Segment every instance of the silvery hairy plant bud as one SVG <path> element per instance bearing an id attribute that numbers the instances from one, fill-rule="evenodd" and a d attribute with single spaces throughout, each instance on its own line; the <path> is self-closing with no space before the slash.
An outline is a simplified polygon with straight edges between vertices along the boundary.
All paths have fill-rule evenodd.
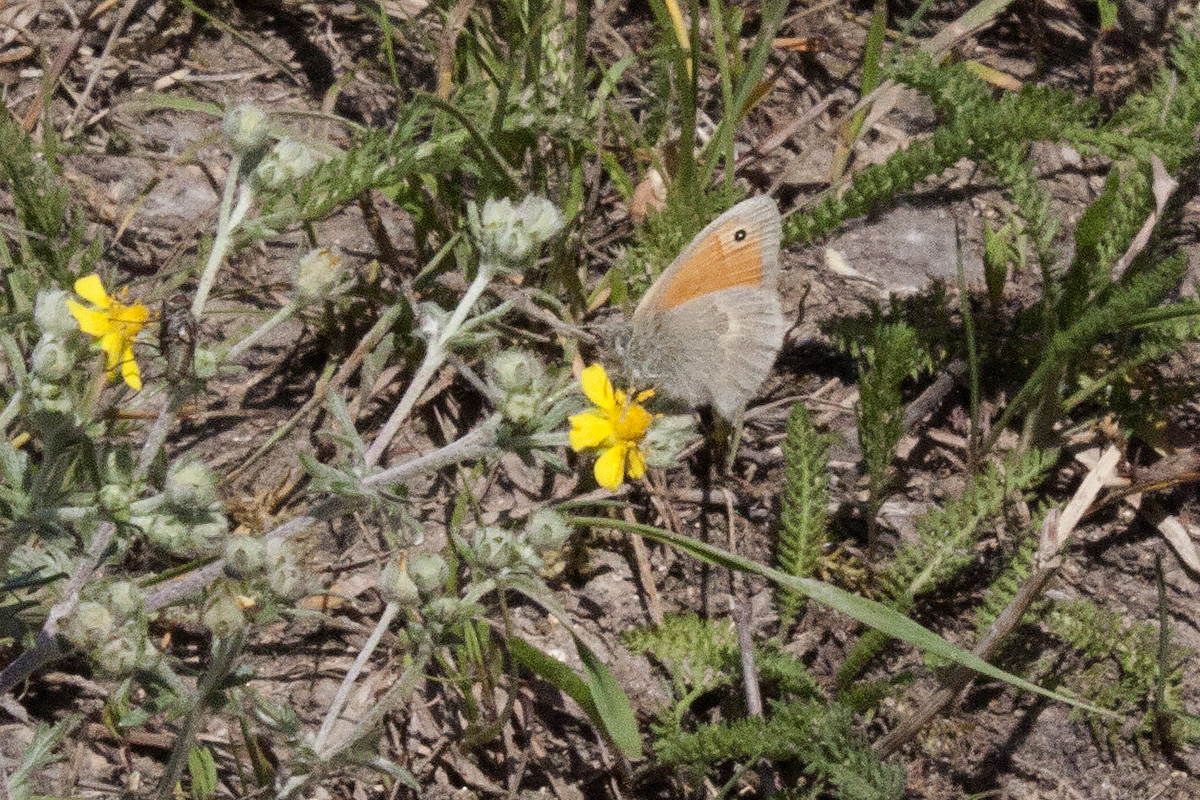
<path id="1" fill-rule="evenodd" d="M 513 545 L 513 537 L 509 532 L 501 528 L 489 526 L 478 530 L 473 534 L 471 546 L 476 559 L 480 566 L 493 570 L 500 570 L 513 565 L 518 560 L 518 555 Z"/>
<path id="2" fill-rule="evenodd" d="M 224 558 L 225 565 L 224 569 L 227 575 L 240 579 L 252 577 L 263 571 L 266 565 L 266 547 L 261 538 L 247 535 L 233 535 L 228 538 L 225 545 Z"/>
<path id="3" fill-rule="evenodd" d="M 337 285 L 344 268 L 344 258 L 335 248 L 324 247 L 312 250 L 303 256 L 297 264 L 294 276 L 294 284 L 298 297 L 305 302 L 323 299 L 332 299 L 331 292 Z"/>
<path id="4" fill-rule="evenodd" d="M 78 648 L 87 649 L 99 645 L 105 641 L 114 627 L 114 620 L 111 610 L 99 602 L 85 601 L 79 603 L 75 611 L 68 619 L 63 629 L 63 636 Z"/>
<path id="5" fill-rule="evenodd" d="M 244 612 L 241 606 L 235 598 L 223 592 L 218 592 L 215 597 L 208 605 L 201 616 L 201 621 L 215 636 L 224 638 L 235 634 L 244 628 L 246 622 Z"/>
<path id="6" fill-rule="evenodd" d="M 657 467 L 666 467 L 674 465 L 682 451 L 695 440 L 697 435 L 692 415 L 669 415 L 655 420 L 647 432 L 640 445 L 648 466 Z"/>
<path id="7" fill-rule="evenodd" d="M 416 586 L 422 594 L 427 595 L 437 594 L 445 588 L 450 575 L 449 565 L 441 555 L 431 552 L 422 552 L 411 555 L 407 567 L 407 571 Z"/>
<path id="8" fill-rule="evenodd" d="M 521 350 L 506 350 L 495 354 L 488 362 L 488 369 L 497 388 L 503 391 L 510 391 L 526 389 L 542 382 L 545 376 L 545 368 L 532 354 Z"/>
<path id="9" fill-rule="evenodd" d="M 487 198 L 481 210 L 472 203 L 468 206 L 468 224 L 480 250 L 482 260 L 512 266 L 524 265 L 542 244 L 560 231 L 565 223 L 556 206 L 545 198 L 530 194 L 517 204 L 506 198 Z"/>
<path id="10" fill-rule="evenodd" d="M 31 356 L 31 365 L 34 372 L 40 377 L 47 381 L 59 381 L 68 375 L 75 365 L 75 357 L 73 351 L 64 340 L 54 335 L 45 334 L 39 340 L 35 347 Z"/>
<path id="11" fill-rule="evenodd" d="M 255 169 L 251 179 L 259 189 L 273 190 L 304 177 L 326 160 L 323 154 L 303 143 L 288 137 L 284 137 L 276 143 Z"/>
<path id="12" fill-rule="evenodd" d="M 91 653 L 93 664 L 102 675 L 114 679 L 124 678 L 136 670 L 152 670 L 161 662 L 161 655 L 147 640 L 144 632 L 133 625 L 126 625 L 119 629 L 105 642 Z"/>
<path id="13" fill-rule="evenodd" d="M 217 373 L 220 362 L 220 357 L 212 348 L 197 346 L 194 351 L 192 359 L 193 372 L 196 378 L 206 380 L 214 377 Z"/>
<path id="14" fill-rule="evenodd" d="M 409 574 L 404 565 L 399 559 L 391 558 L 386 564 L 381 572 L 378 583 L 379 589 L 385 601 L 395 603 L 403 608 L 414 608 L 420 603 L 420 593 L 417 585 Z"/>
<path id="15" fill-rule="evenodd" d="M 120 618 L 129 618 L 138 614 L 143 610 L 145 599 L 145 593 L 134 582 L 121 580 L 114 582 L 107 587 L 106 603 L 113 613 Z"/>
<path id="16" fill-rule="evenodd" d="M 44 335 L 59 337 L 64 337 L 79 330 L 78 323 L 71 314 L 67 305 L 67 301 L 71 296 L 64 290 L 55 288 L 39 291 L 36 298 L 34 308 L 34 322 Z"/>
<path id="17" fill-rule="evenodd" d="M 249 155 L 261 149 L 269 139 L 269 122 L 267 113 L 253 103 L 241 103 L 227 110 L 222 123 L 224 132 L 235 152 L 244 155 Z"/>
<path id="18" fill-rule="evenodd" d="M 525 529 L 525 537 L 529 544 L 538 552 L 555 551 L 561 549 L 571 535 L 572 529 L 563 516 L 552 509 L 544 508 L 536 511 L 527 522 Z"/>
<path id="19" fill-rule="evenodd" d="M 164 488 L 168 501 L 178 507 L 188 509 L 206 509 L 218 499 L 216 477 L 208 466 L 199 460 L 183 458 L 173 462 L 167 472 Z"/>
<path id="20" fill-rule="evenodd" d="M 116 483 L 109 483 L 102 486 L 98 491 L 96 496 L 98 506 L 112 518 L 119 520 L 125 520 L 129 518 L 131 504 L 134 498 L 134 492 L 128 485 Z"/>

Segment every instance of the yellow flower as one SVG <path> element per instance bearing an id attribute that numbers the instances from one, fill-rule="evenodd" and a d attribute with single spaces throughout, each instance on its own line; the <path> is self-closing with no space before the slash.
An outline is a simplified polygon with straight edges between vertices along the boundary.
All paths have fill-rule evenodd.
<path id="1" fill-rule="evenodd" d="M 646 461 L 638 446 L 655 417 L 640 404 L 655 393 L 651 390 L 643 391 L 631 399 L 626 392 L 615 390 L 603 367 L 597 363 L 583 370 L 580 378 L 583 392 L 596 407 L 570 417 L 571 430 L 569 436 L 570 445 L 577 452 L 585 450 L 603 450 L 594 467 L 594 475 L 600 485 L 612 491 L 622 484 L 626 472 L 632 479 L 639 479 L 645 475 Z"/>
<path id="2" fill-rule="evenodd" d="M 91 309 L 73 300 L 67 300 L 67 307 L 85 334 L 95 337 L 100 348 L 106 354 L 106 367 L 110 379 L 115 378 L 118 368 L 126 384 L 138 392 L 142 387 L 139 368 L 134 358 L 132 347 L 137 336 L 149 319 L 149 309 L 140 303 L 125 304 L 123 292 L 120 300 L 107 294 L 98 275 L 92 274 L 77 280 L 74 285 L 74 291 L 91 304 Z"/>

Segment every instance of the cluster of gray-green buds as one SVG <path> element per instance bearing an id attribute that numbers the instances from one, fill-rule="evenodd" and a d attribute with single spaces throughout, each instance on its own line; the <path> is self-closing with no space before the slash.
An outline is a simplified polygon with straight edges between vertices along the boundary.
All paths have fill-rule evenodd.
<path id="1" fill-rule="evenodd" d="M 493 355 L 487 363 L 487 379 L 497 408 L 509 422 L 525 426 L 546 414 L 553 400 L 554 386 L 541 362 L 530 353 L 518 350 L 506 350 Z"/>
<path id="2" fill-rule="evenodd" d="M 283 600 L 294 601 L 309 593 L 311 584 L 300 562 L 300 553 L 294 541 L 287 537 L 275 537 L 266 540 L 265 546 L 267 586 L 273 594 Z"/>
<path id="3" fill-rule="evenodd" d="M 35 302 L 34 319 L 42 333 L 31 354 L 29 396 L 34 409 L 68 414 L 73 408 L 74 404 L 66 390 L 66 379 L 76 365 L 78 350 L 78 325 L 70 314 L 66 302 L 69 296 L 64 290 L 54 289 L 39 292 Z"/>
<path id="4" fill-rule="evenodd" d="M 515 205 L 509 198 L 496 199 L 488 198 L 481 209 L 469 202 L 467 218 L 469 228 L 480 251 L 482 261 L 501 266 L 517 267 L 526 264 L 540 246 L 559 232 L 565 224 L 562 215 L 551 201 L 536 195 L 529 195 Z"/>
<path id="5" fill-rule="evenodd" d="M 289 137 L 284 137 L 278 141 L 256 167 L 250 178 L 257 190 L 274 190 L 301 179 L 310 173 L 328 158 L 312 147 Z"/>
<path id="6" fill-rule="evenodd" d="M 161 653 L 150 643 L 144 606 L 145 596 L 140 588 L 128 581 L 117 581 L 107 584 L 100 584 L 89 588 L 90 599 L 82 600 L 71 615 L 64 620 L 61 633 L 68 642 L 88 654 L 99 671 L 108 677 L 121 678 L 137 670 L 153 670 L 162 663 Z"/>
<path id="7" fill-rule="evenodd" d="M 265 586 L 270 593 L 285 601 L 293 601 L 309 593 L 310 583 L 301 563 L 300 552 L 294 541 L 287 537 L 277 537 L 265 538 L 248 534 L 240 534 L 227 537 L 224 550 L 224 572 L 231 579 L 252 582 Z"/>
<path id="8" fill-rule="evenodd" d="M 344 270 L 345 262 L 341 253 L 333 247 L 322 247 L 310 251 L 297 262 L 293 280 L 298 301 L 306 304 L 325 299 L 333 299 L 334 293 L 338 286 Z"/>
<path id="9" fill-rule="evenodd" d="M 544 569 L 548 559 L 552 559 L 564 547 L 571 533 L 571 528 L 559 513 L 550 509 L 540 509 L 531 516 L 521 531 L 511 531 L 497 526 L 488 526 L 476 530 L 469 541 L 470 559 L 475 566 L 486 571 L 496 573 L 508 571 L 525 572 L 535 572 Z"/>
<path id="10" fill-rule="evenodd" d="M 227 110 L 222 123 L 223 130 L 234 151 L 240 155 L 247 156 L 258 153 L 270 139 L 269 117 L 265 111 L 252 103 L 241 103 Z"/>
<path id="11" fill-rule="evenodd" d="M 201 461 L 180 459 L 169 467 L 160 501 L 151 509 L 137 509 L 146 512 L 133 515 L 130 523 L 141 529 L 152 545 L 172 555 L 189 558 L 218 555 L 223 550 L 229 529 L 229 524 L 218 496 L 215 476 Z"/>
<path id="12" fill-rule="evenodd" d="M 450 577 L 449 566 L 441 555 L 429 551 L 411 554 L 407 559 L 399 558 L 390 559 L 381 572 L 379 580 L 379 588 L 385 600 L 396 603 L 405 608 L 416 608 L 423 599 L 427 601 L 440 595 L 444 590 Z"/>

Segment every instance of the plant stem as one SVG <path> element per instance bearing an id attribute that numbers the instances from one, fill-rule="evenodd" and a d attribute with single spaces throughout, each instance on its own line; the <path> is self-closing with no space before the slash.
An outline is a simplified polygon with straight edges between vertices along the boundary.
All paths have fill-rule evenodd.
<path id="1" fill-rule="evenodd" d="M 313 743 L 313 750 L 319 753 L 324 749 L 324 745 L 349 697 L 352 688 L 359 675 L 381 640 L 384 633 L 400 611 L 400 607 L 395 601 L 388 602 L 380 618 L 344 678 L 327 712 Z"/>
<path id="2" fill-rule="evenodd" d="M 477 274 L 450 318 L 437 336 L 431 338 L 421 363 L 393 412 L 365 454 L 365 460 L 368 467 L 376 464 L 409 415 L 432 378 L 444 362 L 449 344 L 459 332 L 471 310 L 476 304 L 495 273 L 495 266 L 485 261 L 480 263 Z"/>
<path id="3" fill-rule="evenodd" d="M 294 299 L 286 305 L 277 310 L 273 315 L 252 332 L 232 346 L 225 354 L 222 360 L 227 361 L 234 361 L 243 354 L 255 343 L 274 328 L 294 316 L 300 309 L 300 304 Z"/>
<path id="4" fill-rule="evenodd" d="M 253 197 L 253 193 L 249 186 L 240 182 L 242 161 L 241 155 L 235 152 L 229 165 L 226 182 L 221 201 L 216 234 L 208 259 L 202 272 L 195 296 L 190 310 L 193 317 L 200 318 L 220 266 L 232 242 L 232 234 L 246 214 Z M 239 194 L 236 208 L 232 207 L 234 194 Z"/>

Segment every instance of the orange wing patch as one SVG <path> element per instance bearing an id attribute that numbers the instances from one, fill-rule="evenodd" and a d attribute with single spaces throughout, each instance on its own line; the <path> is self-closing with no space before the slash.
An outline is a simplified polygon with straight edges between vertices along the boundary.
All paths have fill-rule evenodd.
<path id="1" fill-rule="evenodd" d="M 686 260 L 680 264 L 677 272 L 663 289 L 654 305 L 659 310 L 669 309 L 701 296 L 730 288 L 761 285 L 763 274 L 763 261 L 760 236 L 750 232 L 742 225 L 732 225 L 728 228 L 715 231 L 706 238 Z M 750 235 L 739 241 L 735 238 L 740 231 Z"/>

